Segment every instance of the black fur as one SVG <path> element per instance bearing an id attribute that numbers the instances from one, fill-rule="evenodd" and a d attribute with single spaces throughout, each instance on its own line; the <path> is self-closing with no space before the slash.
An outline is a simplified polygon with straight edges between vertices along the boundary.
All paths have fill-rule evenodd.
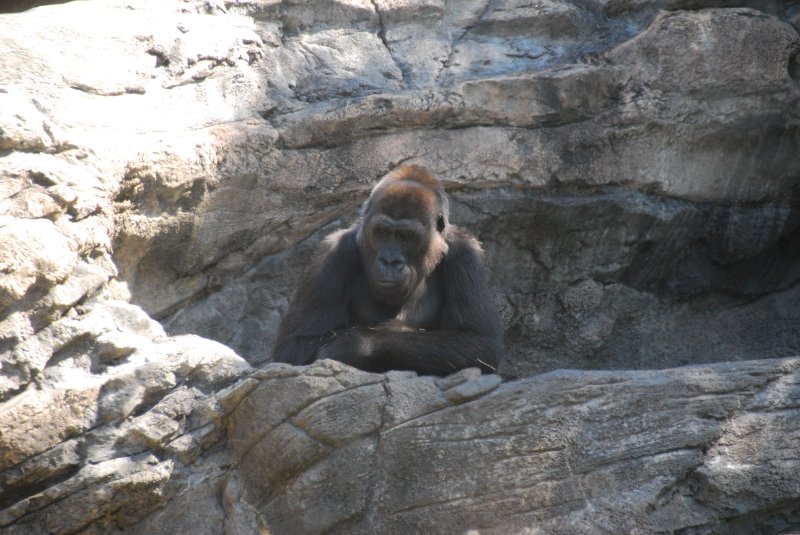
<path id="1" fill-rule="evenodd" d="M 274 357 L 275 361 L 303 365 L 324 358 L 332 358 L 367 371 L 412 370 L 422 374 L 445 375 L 464 368 L 476 366 L 487 372 L 494 372 L 502 355 L 502 328 L 485 283 L 480 246 L 469 233 L 447 223 L 447 201 L 441 186 L 431 187 L 433 178 L 422 168 L 412 167 L 387 175 L 373 192 L 362 220 L 349 229 L 335 233 L 327 238 L 317 261 L 306 276 L 281 324 Z M 368 236 L 370 217 L 386 209 L 391 205 L 392 219 L 422 222 L 430 236 L 421 256 L 395 240 L 374 239 Z M 371 245 L 399 260 L 397 279 L 414 281 L 409 290 L 392 289 L 391 299 L 375 291 L 375 273 L 386 273 L 372 266 L 382 252 L 372 253 Z M 402 196 L 382 186 L 388 180 L 427 190 L 415 193 L 424 203 L 406 211 L 393 205 Z"/>

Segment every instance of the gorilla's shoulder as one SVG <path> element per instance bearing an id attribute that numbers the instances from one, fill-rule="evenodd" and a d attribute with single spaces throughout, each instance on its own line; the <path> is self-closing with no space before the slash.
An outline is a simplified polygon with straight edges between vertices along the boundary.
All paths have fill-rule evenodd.
<path id="1" fill-rule="evenodd" d="M 344 252 L 353 252 L 358 250 L 357 240 L 358 224 L 351 227 L 335 231 L 325 237 L 320 246 L 322 254 L 331 253 L 335 251 Z"/>
<path id="2" fill-rule="evenodd" d="M 448 257 L 457 258 L 465 256 L 482 256 L 483 252 L 481 244 L 472 233 L 456 225 L 449 225 L 447 232 L 446 239 L 449 249 Z"/>

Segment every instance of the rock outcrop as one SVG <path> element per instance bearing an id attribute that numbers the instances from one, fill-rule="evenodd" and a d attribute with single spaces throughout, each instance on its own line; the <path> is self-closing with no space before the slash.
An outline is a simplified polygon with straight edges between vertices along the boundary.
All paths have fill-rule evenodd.
<path id="1" fill-rule="evenodd" d="M 454 220 L 473 229 L 484 242 L 498 305 L 503 311 L 510 357 L 501 373 L 513 378 L 564 366 L 584 368 L 653 368 L 704 361 L 796 354 L 800 236 L 797 98 L 800 42 L 791 11 L 775 6 L 736 7 L 658 2 L 644 4 L 555 2 L 526 5 L 503 2 L 334 2 L 330 5 L 245 0 L 225 3 L 77 2 L 3 17 L 2 134 L 5 215 L 31 213 L 40 220 L 4 225 L 3 246 L 17 251 L 11 280 L 0 286 L 0 303 L 18 302 L 31 287 L 52 287 L 64 280 L 81 280 L 77 294 L 112 277 L 118 297 L 138 304 L 175 334 L 196 333 L 227 344 L 255 364 L 267 362 L 278 321 L 318 237 L 349 222 L 374 180 L 401 162 L 426 164 L 444 179 L 454 200 Z M 104 23 L 90 31 L 79 24 L 89 17 Z M 32 234 L 54 245 L 48 249 L 31 241 Z"/>
<path id="2" fill-rule="evenodd" d="M 252 533 L 266 525 L 276 533 L 476 530 L 482 532 L 779 532 L 800 526 L 797 436 L 800 293 L 800 34 L 800 12 L 791 2 L 650 0 L 629 1 L 385 0 L 283 1 L 117 0 L 61 2 L 31 0 L 0 5 L 0 530 L 13 534 L 58 533 Z M 506 330 L 507 356 L 498 376 L 460 375 L 439 380 L 398 373 L 375 377 L 326 362 L 301 370 L 267 364 L 280 317 L 320 237 L 351 222 L 375 180 L 402 162 L 426 165 L 443 179 L 451 196 L 454 221 L 473 230 L 484 243 L 491 282 Z M 550 372 L 559 368 L 632 370 Z"/>
<path id="3" fill-rule="evenodd" d="M 0 416 L 0 527 L 8 534 L 92 533 L 110 525 L 122 529 L 130 528 L 149 513 L 172 501 L 195 500 L 195 496 L 216 495 L 226 476 L 230 457 L 225 451 L 226 417 L 243 391 L 238 381 L 251 367 L 233 351 L 221 344 L 191 335 L 167 338 L 161 326 L 131 304 L 107 300 L 88 302 L 19 345 L 3 361 L 4 369 L 8 363 L 28 362 L 33 382 L 1 404 Z"/>
<path id="4" fill-rule="evenodd" d="M 328 360 L 305 370 L 271 365 L 253 376 L 259 384 L 232 414 L 230 444 L 241 477 L 244 501 L 278 533 L 760 533 L 782 533 L 799 527 L 800 449 L 800 358 L 696 366 L 662 371 L 560 371 L 500 385 L 497 376 L 463 373 L 441 380 L 393 371 L 385 376 L 361 373 Z"/>

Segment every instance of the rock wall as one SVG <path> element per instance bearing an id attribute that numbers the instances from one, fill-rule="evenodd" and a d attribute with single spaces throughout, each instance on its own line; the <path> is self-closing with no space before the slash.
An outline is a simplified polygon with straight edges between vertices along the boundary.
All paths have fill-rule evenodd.
<path id="1" fill-rule="evenodd" d="M 264 56 L 274 107 L 261 112 L 278 133 L 272 151 L 252 169 L 231 171 L 233 192 L 221 192 L 208 201 L 211 211 L 247 195 L 249 212 L 263 214 L 250 251 L 268 255 L 211 295 L 172 315 L 169 305 L 143 304 L 174 332 L 198 332 L 229 344 L 254 362 L 264 362 L 277 319 L 297 279 L 284 283 L 274 273 L 300 272 L 309 252 L 285 253 L 286 229 L 300 238 L 343 225 L 374 179 L 400 162 L 425 163 L 445 178 L 455 201 L 455 220 L 475 230 L 486 246 L 499 308 L 503 311 L 509 355 L 501 373 L 512 378 L 563 366 L 587 368 L 660 367 L 698 361 L 796 354 L 799 342 L 793 319 L 797 299 L 798 259 L 797 132 L 796 30 L 775 16 L 747 9 L 710 9 L 651 13 L 628 6 L 557 3 L 527 8 L 505 3 L 452 2 L 425 6 L 426 17 L 417 17 L 418 5 L 377 4 L 378 11 L 353 8 L 351 22 L 342 30 L 341 14 L 284 7 L 282 12 L 255 12 L 280 34 L 284 46 Z M 218 236 L 216 225 L 243 231 L 221 215 L 199 231 L 205 242 Z M 254 294 L 262 298 L 242 310 L 241 301 Z M 351 72 L 343 63 L 365 65 L 365 71 Z"/>
<path id="2" fill-rule="evenodd" d="M 258 511 L 276 533 L 479 533 L 484 534 L 533 533 L 794 533 L 800 525 L 798 451 L 800 436 L 795 420 L 800 416 L 800 360 L 796 358 L 700 366 L 649 372 L 559 371 L 499 386 L 497 376 L 463 373 L 440 380 L 393 371 L 385 376 L 360 373 L 328 360 L 305 371 L 271 365 L 253 375 L 258 384 L 232 414 L 230 442 L 240 473 L 244 499 Z"/>
<path id="3" fill-rule="evenodd" d="M 177 533 L 188 527 L 209 533 L 361 531 L 583 531 L 775 532 L 797 526 L 797 402 L 796 359 L 747 360 L 797 355 L 800 344 L 800 115 L 800 12 L 791 1 L 583 1 L 433 0 L 309 1 L 89 0 L 69 2 L 11 2 L 0 9 L 0 529 L 10 533 Z M 444 180 L 453 202 L 453 220 L 473 230 L 484 243 L 493 291 L 506 329 L 507 357 L 498 377 L 417 378 L 403 373 L 372 377 L 327 362 L 303 371 L 268 365 L 275 329 L 314 247 L 326 233 L 349 224 L 376 179 L 402 162 L 427 165 Z M 557 368 L 641 370 L 624 372 L 560 372 L 530 377 Z M 743 361 L 664 371 L 642 370 L 721 361 Z"/>
<path id="4" fill-rule="evenodd" d="M 348 222 L 376 179 L 401 162 L 427 164 L 445 180 L 454 199 L 454 220 L 473 229 L 485 244 L 498 307 L 503 311 L 509 357 L 501 373 L 514 378 L 563 366 L 586 368 L 651 368 L 704 361 L 790 355 L 797 352 L 798 208 L 798 38 L 793 7 L 778 2 L 731 8 L 730 3 L 555 3 L 527 6 L 500 2 L 283 4 L 275 2 L 132 4 L 74 3 L 5 16 L 3 73 L 5 176 L 28 180 L 24 202 L 43 202 L 37 213 L 74 212 L 87 228 L 104 216 L 103 229 L 75 231 L 103 242 L 80 245 L 112 251 L 119 296 L 140 305 L 174 334 L 195 333 L 220 341 L 258 365 L 268 361 L 276 326 L 318 238 Z M 89 16 L 106 21 L 97 30 L 64 32 L 62 28 Z M 24 295 L 25 282 L 12 283 L 7 301 Z"/>
<path id="5" fill-rule="evenodd" d="M 233 61 L 219 52 L 173 48 L 156 72 L 179 85 L 192 75 L 190 117 L 217 108 L 206 85 L 229 76 L 236 100 L 226 101 L 234 122 L 202 129 L 193 142 L 128 166 L 121 200 L 133 207 L 121 215 L 114 256 L 133 299 L 174 333 L 198 333 L 229 345 L 253 363 L 267 362 L 277 322 L 320 235 L 349 223 L 374 180 L 401 162 L 423 163 L 441 175 L 454 199 L 456 221 L 473 229 L 485 243 L 493 285 L 506 327 L 509 358 L 500 372 L 514 378 L 559 367 L 600 368 L 653 368 L 694 362 L 796 354 L 798 349 L 797 313 L 800 239 L 798 208 L 797 33 L 776 4 L 766 12 L 742 8 L 676 10 L 685 6 L 552 3 L 528 7 L 502 3 L 393 4 L 345 3 L 328 6 L 263 3 L 228 4 L 231 36 L 215 28 Z M 214 77 L 195 72 L 204 61 L 214 63 Z M 143 206 L 159 214 L 143 221 Z"/>

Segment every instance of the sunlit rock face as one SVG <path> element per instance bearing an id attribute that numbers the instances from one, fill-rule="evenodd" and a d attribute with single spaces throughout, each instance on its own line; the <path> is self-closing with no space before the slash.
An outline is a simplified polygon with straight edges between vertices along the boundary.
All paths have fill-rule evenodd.
<path id="1" fill-rule="evenodd" d="M 81 61 L 69 66 L 72 97 L 88 101 L 95 133 L 104 126 L 139 147 L 116 174 L 115 263 L 131 297 L 173 333 L 198 333 L 229 345 L 254 364 L 268 362 L 277 324 L 321 235 L 350 223 L 375 180 L 400 163 L 423 163 L 441 176 L 453 198 L 455 221 L 473 230 L 484 244 L 496 302 L 503 314 L 509 356 L 500 372 L 511 378 L 558 368 L 652 368 L 703 361 L 789 355 L 797 352 L 798 202 L 797 65 L 798 37 L 789 12 L 737 8 L 680 10 L 681 5 L 516 4 L 499 2 L 290 4 L 244 1 L 207 14 L 174 13 L 151 22 L 152 10 L 134 10 L 124 32 L 134 32 L 136 16 L 149 28 L 130 53 L 145 65 L 130 75 L 87 72 Z M 95 101 L 111 107 L 121 101 L 110 116 Z M 135 92 L 103 97 L 127 87 Z"/>
<path id="2" fill-rule="evenodd" d="M 792 2 L 409 0 L 278 1 L 120 0 L 57 2 L 15 0 L 0 6 L 0 530 L 17 533 L 221 533 L 399 532 L 652 532 L 688 529 L 698 533 L 784 531 L 797 527 L 797 362 L 789 357 L 800 353 L 800 119 L 800 12 Z M 304 370 L 268 365 L 278 323 L 321 237 L 351 223 L 376 180 L 401 163 L 425 165 L 442 179 L 451 197 L 452 221 L 473 231 L 483 244 L 491 287 L 505 327 L 507 355 L 497 376 L 460 375 L 440 381 L 401 374 L 372 377 L 327 362 Z M 561 367 L 586 370 L 538 375 Z M 700 367 L 656 371 L 688 363 Z"/>
<path id="3" fill-rule="evenodd" d="M 255 365 L 268 362 L 277 323 L 320 236 L 349 223 L 376 179 L 400 163 L 426 164 L 444 180 L 453 199 L 455 221 L 472 229 L 483 242 L 496 301 L 503 314 L 509 356 L 500 372 L 513 378 L 556 368 L 652 368 L 693 362 L 789 355 L 797 352 L 798 209 L 797 53 L 800 48 L 793 12 L 776 4 L 721 8 L 674 3 L 343 2 L 286 4 L 247 1 L 205 5 L 190 3 L 70 3 L 4 16 L 3 103 L 4 216 L 19 217 L 30 212 L 46 221 L 19 223 L 0 236 L 10 250 L 34 234 L 55 244 L 49 253 L 31 241 L 12 262 L 13 277 L 0 286 L 0 303 L 10 307 L 36 288 L 58 285 L 81 258 L 84 284 L 113 251 L 113 279 L 117 287 L 173 333 L 195 333 L 226 343 Z M 105 23 L 94 29 L 61 30 L 90 16 Z"/>
<path id="4" fill-rule="evenodd" d="M 258 512 L 253 514 L 276 533 L 490 533 L 674 533 L 792 533 L 800 523 L 796 501 L 800 479 L 797 457 L 800 434 L 793 420 L 800 416 L 800 358 L 693 366 L 657 371 L 559 371 L 499 385 L 498 376 L 474 374 L 476 368 L 439 380 L 398 371 L 381 376 L 360 372 L 328 360 L 303 369 L 272 364 L 252 376 L 255 387 L 230 417 L 229 441 L 244 502 Z"/>

